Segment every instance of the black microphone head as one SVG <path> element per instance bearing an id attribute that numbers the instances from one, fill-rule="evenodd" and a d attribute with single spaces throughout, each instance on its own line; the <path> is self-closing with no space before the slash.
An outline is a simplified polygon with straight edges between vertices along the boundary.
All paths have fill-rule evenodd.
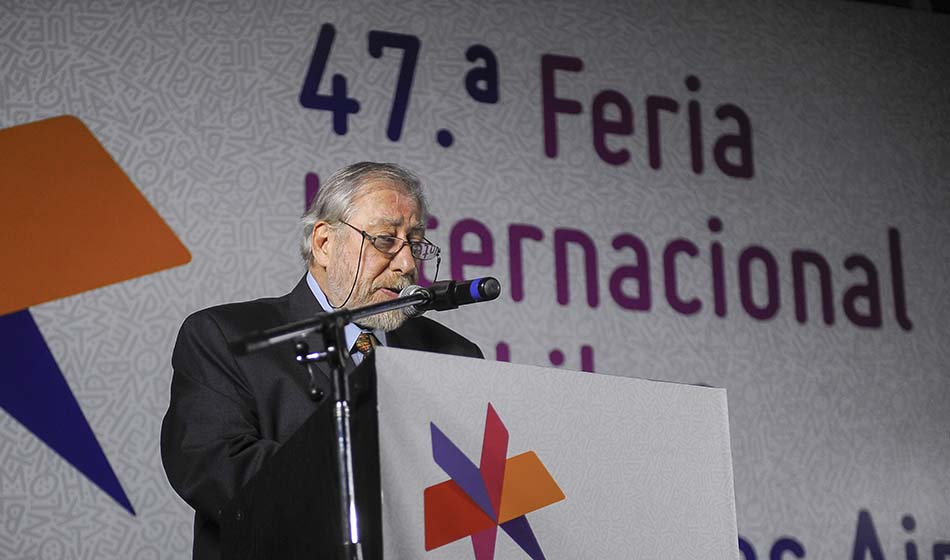
<path id="1" fill-rule="evenodd" d="M 501 290 L 500 282 L 495 277 L 485 277 L 479 284 L 478 290 L 481 296 L 481 301 L 486 301 L 495 299 L 500 296 Z"/>
<path id="2" fill-rule="evenodd" d="M 419 316 L 425 313 L 425 310 L 421 309 L 416 305 L 412 305 L 401 309 L 408 318 Z M 399 297 L 409 296 L 425 290 L 424 288 L 418 285 L 411 285 L 401 290 Z"/>

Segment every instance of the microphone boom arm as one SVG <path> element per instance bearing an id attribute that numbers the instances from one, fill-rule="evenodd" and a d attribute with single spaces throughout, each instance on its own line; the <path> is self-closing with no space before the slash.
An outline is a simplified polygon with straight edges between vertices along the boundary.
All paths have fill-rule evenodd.
<path id="1" fill-rule="evenodd" d="M 347 324 L 366 317 L 393 310 L 425 305 L 432 299 L 428 291 L 421 290 L 405 296 L 401 296 L 390 300 L 354 309 L 341 309 L 336 311 L 320 313 L 312 318 L 279 326 L 251 334 L 235 342 L 230 345 L 232 351 L 239 355 L 245 355 L 286 341 L 305 337 L 312 333 L 323 330 L 324 326 L 330 324 Z"/>

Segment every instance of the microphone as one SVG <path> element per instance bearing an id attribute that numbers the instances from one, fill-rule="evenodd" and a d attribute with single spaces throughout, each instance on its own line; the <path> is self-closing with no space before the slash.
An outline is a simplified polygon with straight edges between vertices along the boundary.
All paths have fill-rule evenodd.
<path id="1" fill-rule="evenodd" d="M 457 308 L 462 305 L 497 299 L 501 292 L 500 282 L 495 277 L 485 277 L 472 280 L 435 282 L 427 288 L 416 285 L 412 285 L 405 288 L 400 292 L 400 297 L 418 294 L 425 294 L 428 298 L 425 302 L 403 308 L 403 312 L 410 318 L 421 315 L 429 310 L 443 311 Z"/>

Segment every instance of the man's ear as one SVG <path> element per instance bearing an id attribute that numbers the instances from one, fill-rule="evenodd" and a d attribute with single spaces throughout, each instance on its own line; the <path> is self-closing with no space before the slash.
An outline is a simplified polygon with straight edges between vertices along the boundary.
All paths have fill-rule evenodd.
<path id="1" fill-rule="evenodd" d="M 332 243 L 331 238 L 331 228 L 328 223 L 322 221 L 315 223 L 311 238 L 311 251 L 314 262 L 323 268 L 326 268 L 330 260 L 330 251 Z"/>

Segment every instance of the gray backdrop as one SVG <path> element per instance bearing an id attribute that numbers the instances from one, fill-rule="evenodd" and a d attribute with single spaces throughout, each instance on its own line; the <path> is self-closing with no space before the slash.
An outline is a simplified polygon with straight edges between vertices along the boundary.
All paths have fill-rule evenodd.
<path id="1" fill-rule="evenodd" d="M 296 246 L 308 172 L 324 178 L 345 163 L 365 159 L 402 162 L 424 176 L 437 225 L 428 236 L 446 250 L 440 279 L 456 271 L 467 277 L 494 274 L 507 289 L 499 302 L 440 315 L 438 319 L 474 339 L 491 358 L 502 341 L 514 362 L 550 366 L 554 349 L 563 353 L 563 367 L 582 370 L 581 347 L 591 348 L 594 371 L 724 387 L 728 389 L 739 533 L 762 558 L 782 536 L 794 539 L 814 558 L 850 558 L 859 510 L 871 513 L 886 557 L 902 557 L 909 538 L 927 559 L 934 543 L 950 541 L 950 391 L 946 384 L 950 209 L 950 100 L 946 17 L 844 3 L 660 2 L 446 2 L 320 2 L 0 2 L 0 125 L 4 128 L 62 114 L 78 115 L 192 252 L 188 265 L 30 308 L 136 512 L 133 517 L 5 413 L 0 414 L 0 556 L 7 558 L 187 558 L 191 545 L 191 510 L 171 491 L 160 465 L 158 436 L 171 376 L 169 358 L 177 329 L 188 312 L 214 304 L 288 292 L 303 272 Z M 344 135 L 334 133 L 331 113 L 302 107 L 299 98 L 320 28 L 330 22 L 337 31 L 319 92 L 330 94 L 330 74 L 341 74 L 361 106 Z M 367 49 L 371 29 L 417 36 L 422 43 L 401 138 L 394 142 L 385 136 L 402 52 L 388 47 L 377 60 Z M 770 320 L 757 320 L 744 310 L 739 293 L 740 253 L 757 244 L 776 257 L 779 308 Z M 629 149 L 631 159 L 621 166 L 604 163 L 593 146 L 592 103 L 602 90 L 619 91 L 632 107 L 634 133 L 606 139 L 609 150 Z M 541 56 L 547 53 L 580 58 L 583 71 L 556 73 L 556 96 L 581 101 L 582 114 L 557 116 L 559 155 L 553 159 L 544 153 Z M 807 322 L 796 321 L 791 255 L 796 248 L 816 251 L 829 262 L 834 295 L 835 324 L 821 321 L 817 279 L 809 271 Z M 617 268 L 638 263 L 633 250 L 610 245 L 620 233 L 635 234 L 649 251 L 650 309 L 627 310 L 611 295 L 610 277 Z M 733 178 L 714 162 L 715 139 L 739 130 L 735 120 L 714 115 L 724 103 L 738 106 L 751 123 L 753 177 Z M 879 275 L 882 325 L 858 327 L 843 312 L 846 290 L 868 282 L 862 269 L 848 270 L 842 263 L 853 253 L 867 256 Z M 557 301 L 555 237 L 558 229 L 584 232 L 596 251 L 597 306 L 588 303 L 581 247 L 568 245 L 568 303 Z M 479 104 L 465 89 L 468 47 L 482 43 L 498 57 L 499 102 Z M 678 313 L 664 295 L 664 250 L 679 237 L 695 243 L 698 255 L 676 257 L 679 294 L 703 302 L 697 314 Z M 910 331 L 896 321 L 887 228 L 899 230 Z M 511 297 L 510 225 L 535 226 L 544 239 L 522 241 L 523 298 Z M 664 96 L 679 102 L 680 112 L 659 114 L 662 165 L 649 166 L 648 96 Z M 702 120 L 703 173 L 691 169 L 688 103 L 696 100 Z M 722 246 L 727 314 L 714 313 L 711 244 Z M 752 299 L 760 308 L 768 299 L 762 259 L 752 262 Z M 464 229 L 472 218 L 486 227 L 494 246 Z M 453 132 L 451 148 L 435 142 L 440 128 Z M 683 80 L 698 76 L 702 88 L 690 93 Z M 633 298 L 639 285 L 627 279 L 621 289 Z M 722 220 L 721 234 L 706 226 L 712 215 Z M 905 514 L 916 521 L 912 532 L 900 526 Z M 866 297 L 855 305 L 867 315 Z M 619 118 L 613 105 L 604 118 Z"/>

